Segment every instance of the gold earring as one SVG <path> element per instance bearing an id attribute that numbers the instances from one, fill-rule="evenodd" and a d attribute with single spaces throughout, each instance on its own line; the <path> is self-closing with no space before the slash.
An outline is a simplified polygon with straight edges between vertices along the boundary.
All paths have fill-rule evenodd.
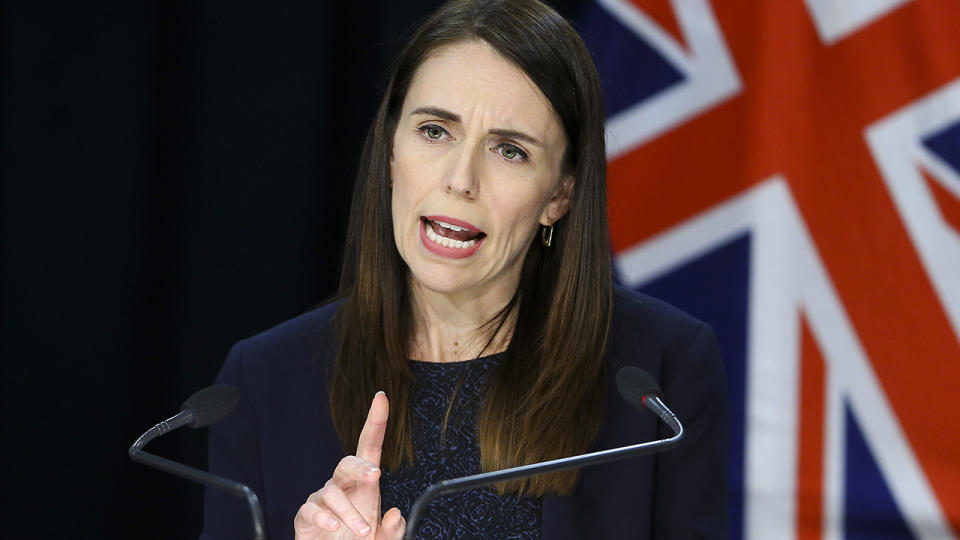
<path id="1" fill-rule="evenodd" d="M 553 235 L 554 227 L 553 225 L 545 225 L 541 230 L 541 239 L 544 246 L 549 247 L 552 245 L 552 239 Z"/>

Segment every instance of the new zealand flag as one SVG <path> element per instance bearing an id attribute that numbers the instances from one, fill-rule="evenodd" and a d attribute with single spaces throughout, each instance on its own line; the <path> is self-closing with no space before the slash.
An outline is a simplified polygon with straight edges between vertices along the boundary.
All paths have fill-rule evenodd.
<path id="1" fill-rule="evenodd" d="M 730 383 L 733 427 L 730 464 L 731 538 L 957 538 L 960 528 L 960 280 L 960 5 L 954 0 L 598 0 L 578 23 L 596 58 L 607 96 L 610 218 L 617 271 L 622 282 L 670 302 L 712 324 L 717 331 Z"/>

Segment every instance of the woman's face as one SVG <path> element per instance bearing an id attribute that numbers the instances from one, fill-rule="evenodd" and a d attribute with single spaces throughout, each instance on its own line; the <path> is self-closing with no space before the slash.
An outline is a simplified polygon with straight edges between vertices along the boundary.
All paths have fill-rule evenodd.
<path id="1" fill-rule="evenodd" d="M 430 56 L 416 71 L 405 99 L 394 136 L 391 158 L 392 214 L 396 246 L 413 275 L 414 284 L 438 293 L 511 296 L 518 283 L 524 256 L 540 225 L 552 224 L 567 211 L 573 179 L 563 174 L 562 160 L 567 142 L 561 125 L 547 99 L 524 73 L 481 40 L 447 47 Z"/>

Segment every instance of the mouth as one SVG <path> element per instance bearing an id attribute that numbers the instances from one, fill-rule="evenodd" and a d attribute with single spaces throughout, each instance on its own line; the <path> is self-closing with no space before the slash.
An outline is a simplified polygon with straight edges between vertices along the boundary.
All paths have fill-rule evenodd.
<path id="1" fill-rule="evenodd" d="M 484 232 L 467 222 L 446 216 L 421 216 L 424 245 L 433 252 L 449 257 L 460 258 L 472 255 L 479 247 L 486 236 Z"/>

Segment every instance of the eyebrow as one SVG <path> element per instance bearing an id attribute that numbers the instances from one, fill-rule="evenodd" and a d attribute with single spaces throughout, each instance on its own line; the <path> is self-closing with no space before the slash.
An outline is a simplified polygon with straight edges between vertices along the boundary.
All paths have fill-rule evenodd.
<path id="1" fill-rule="evenodd" d="M 434 116 L 447 121 L 454 122 L 461 122 L 461 117 L 457 114 L 442 108 L 441 107 L 420 107 L 412 111 L 409 115 L 425 115 Z M 511 138 L 531 144 L 542 147 L 543 143 L 534 137 L 520 131 L 507 129 L 491 129 L 489 133 L 502 137 Z"/>
<path id="2" fill-rule="evenodd" d="M 462 117 L 448 110 L 436 107 L 420 107 L 410 113 L 411 115 L 424 115 L 435 116 L 448 121 L 455 122 L 460 122 Z"/>
<path id="3" fill-rule="evenodd" d="M 543 147 L 543 144 L 539 140 L 522 132 L 514 130 L 498 129 L 492 129 L 489 133 L 503 137 L 511 138 L 534 145 Z"/>

